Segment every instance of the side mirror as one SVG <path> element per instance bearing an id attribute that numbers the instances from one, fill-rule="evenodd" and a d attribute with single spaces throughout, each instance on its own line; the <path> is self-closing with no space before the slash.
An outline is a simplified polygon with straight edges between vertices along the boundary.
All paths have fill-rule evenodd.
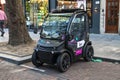
<path id="1" fill-rule="evenodd" d="M 68 31 L 66 34 L 66 39 L 67 41 L 70 40 L 68 41 L 72 40 L 73 37 L 72 36 Z"/>
<path id="2" fill-rule="evenodd" d="M 70 37 L 69 32 L 66 32 L 65 39 L 66 40 L 68 41 L 70 39 L 69 35 Z"/>

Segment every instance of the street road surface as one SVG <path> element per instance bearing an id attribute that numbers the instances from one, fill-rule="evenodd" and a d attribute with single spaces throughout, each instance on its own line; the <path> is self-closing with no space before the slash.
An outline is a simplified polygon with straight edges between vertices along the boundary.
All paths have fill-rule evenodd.
<path id="1" fill-rule="evenodd" d="M 0 59 L 0 80 L 120 80 L 120 64 L 117 64 L 105 62 L 98 63 L 96 62 L 89 62 L 79 61 L 73 64 L 72 65 L 67 72 L 63 73 L 58 72 L 55 66 L 44 64 L 42 67 L 36 68 L 34 66 L 31 62 L 24 64 L 20 65 L 16 65 L 5 61 Z"/>

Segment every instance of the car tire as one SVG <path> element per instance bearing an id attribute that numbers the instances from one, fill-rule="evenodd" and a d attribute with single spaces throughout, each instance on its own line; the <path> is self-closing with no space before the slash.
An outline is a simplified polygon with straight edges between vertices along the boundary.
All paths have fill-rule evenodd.
<path id="1" fill-rule="evenodd" d="M 71 64 L 70 59 L 70 55 L 68 53 L 65 53 L 61 54 L 59 57 L 58 55 L 57 61 L 57 65 L 58 69 L 60 72 L 64 72 L 67 71 L 70 66 L 70 62 Z"/>
<path id="2" fill-rule="evenodd" d="M 92 46 L 90 45 L 89 44 L 86 48 L 84 60 L 90 62 L 88 61 L 92 61 L 94 54 L 94 50 Z"/>
<path id="3" fill-rule="evenodd" d="M 40 62 L 37 56 L 37 52 L 33 52 L 32 57 L 32 63 L 37 67 L 44 65 L 43 64 L 43 62 Z"/>

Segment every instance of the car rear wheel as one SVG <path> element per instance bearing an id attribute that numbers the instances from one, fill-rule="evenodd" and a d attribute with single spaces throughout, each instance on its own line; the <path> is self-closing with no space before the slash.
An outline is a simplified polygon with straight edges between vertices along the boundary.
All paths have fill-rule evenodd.
<path id="1" fill-rule="evenodd" d="M 37 52 L 33 52 L 32 57 L 32 63 L 37 67 L 44 65 L 43 64 L 43 62 L 39 61 L 37 54 Z"/>
<path id="2" fill-rule="evenodd" d="M 64 72 L 67 71 L 70 66 L 70 55 L 68 53 L 64 53 L 60 55 L 57 60 L 57 65 L 58 69 L 60 72 Z"/>
<path id="3" fill-rule="evenodd" d="M 90 45 L 89 44 L 86 48 L 84 60 L 87 61 L 91 61 L 93 59 L 94 51 L 93 47 Z"/>

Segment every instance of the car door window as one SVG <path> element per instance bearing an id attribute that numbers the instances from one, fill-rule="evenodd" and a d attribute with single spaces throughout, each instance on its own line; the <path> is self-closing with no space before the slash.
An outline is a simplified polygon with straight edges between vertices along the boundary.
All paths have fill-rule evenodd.
<path id="1" fill-rule="evenodd" d="M 85 16 L 81 14 L 80 14 L 76 15 L 76 16 L 73 20 L 71 24 L 71 27 L 70 32 L 73 40 L 74 39 L 77 41 L 81 40 L 81 37 L 84 32 L 85 28 Z"/>

